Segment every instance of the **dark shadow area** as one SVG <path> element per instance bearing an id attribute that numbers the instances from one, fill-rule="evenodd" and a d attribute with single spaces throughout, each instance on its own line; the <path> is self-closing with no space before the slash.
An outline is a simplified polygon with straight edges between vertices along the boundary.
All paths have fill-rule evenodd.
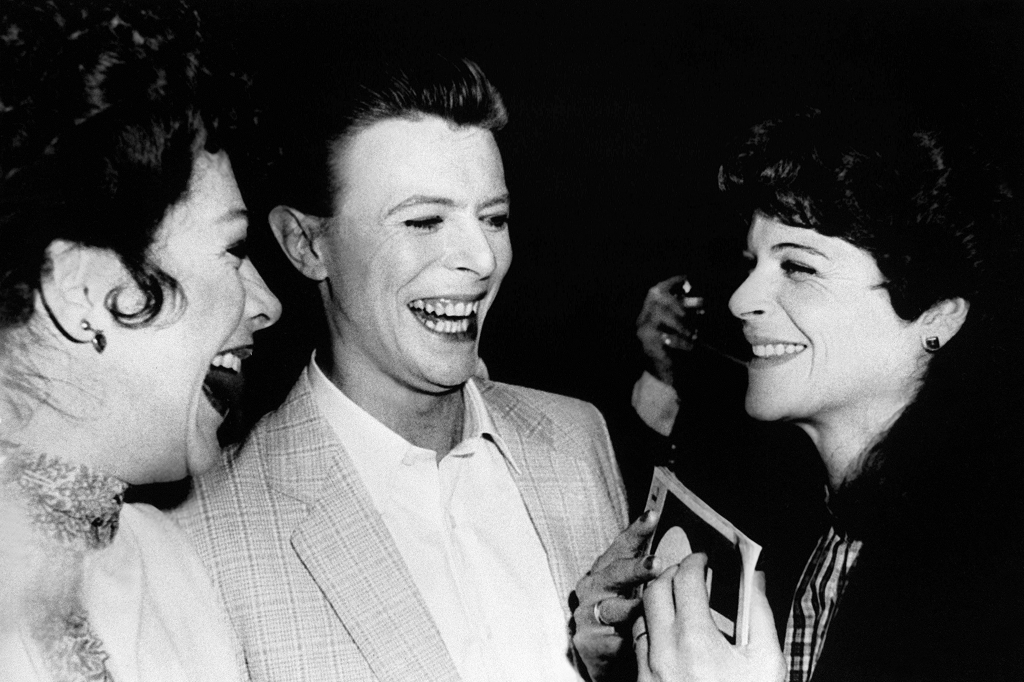
<path id="1" fill-rule="evenodd" d="M 806 106 L 839 107 L 867 104 L 896 116 L 938 122 L 962 139 L 976 139 L 1001 154 L 1019 191 L 1024 147 L 1024 4 L 1017 2 L 737 2 L 700 0 L 648 9 L 614 9 L 593 4 L 520 2 L 276 1 L 233 0 L 209 7 L 208 24 L 253 76 L 256 100 L 265 106 L 304 107 L 303 94 L 330 87 L 332 77 L 347 63 L 409 49 L 463 53 L 479 62 L 504 95 L 512 121 L 499 137 L 512 197 L 513 265 L 486 326 L 481 350 L 494 378 L 580 397 L 607 409 L 623 405 L 640 367 L 633 326 L 647 288 L 673 273 L 688 272 L 711 296 L 710 322 L 726 347 L 735 341 L 724 302 L 744 272 L 738 258 L 745 229 L 717 198 L 717 168 L 728 144 L 759 119 Z M 317 294 L 282 258 L 264 219 L 275 203 L 273 187 L 262 187 L 240 170 L 251 212 L 254 259 L 286 309 L 278 326 L 262 334 L 249 368 L 248 420 L 276 405 L 308 358 L 319 328 Z M 273 144 L 274 129 L 264 129 L 254 146 Z"/>

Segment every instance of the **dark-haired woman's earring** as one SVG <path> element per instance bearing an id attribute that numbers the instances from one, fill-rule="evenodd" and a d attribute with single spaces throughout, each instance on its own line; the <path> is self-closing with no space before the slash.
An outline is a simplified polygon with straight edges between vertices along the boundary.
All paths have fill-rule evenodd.
<path id="1" fill-rule="evenodd" d="M 97 353 L 101 353 L 105 350 L 107 342 L 105 335 L 101 330 L 95 329 L 90 325 L 88 321 L 84 320 L 81 323 L 81 327 L 86 333 L 92 332 L 91 344 Z"/>
<path id="2" fill-rule="evenodd" d="M 923 344 L 925 349 L 929 352 L 937 352 L 941 347 L 940 339 L 936 336 L 931 336 L 926 338 L 925 337 Z"/>

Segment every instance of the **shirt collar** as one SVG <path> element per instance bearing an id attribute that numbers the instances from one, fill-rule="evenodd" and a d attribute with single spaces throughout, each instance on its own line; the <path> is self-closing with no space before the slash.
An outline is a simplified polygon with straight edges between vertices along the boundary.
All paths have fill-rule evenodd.
<path id="1" fill-rule="evenodd" d="M 410 450 L 428 452 L 411 444 L 374 417 L 353 401 L 327 378 L 316 362 L 315 351 L 309 365 L 308 375 L 314 399 L 318 404 L 324 417 L 354 463 L 361 476 L 372 488 L 375 481 L 384 486 L 391 471 L 408 455 Z"/>
<path id="2" fill-rule="evenodd" d="M 521 472 L 515 461 L 509 454 L 509 449 L 495 427 L 489 412 L 474 378 L 470 378 L 465 385 L 463 393 L 466 409 L 466 415 L 464 423 L 464 429 L 463 444 L 470 438 L 480 438 L 490 441 L 509 465 L 517 474 Z M 462 443 L 452 451 L 458 450 Z"/>
<path id="3" fill-rule="evenodd" d="M 310 361 L 308 374 L 314 398 L 323 409 L 323 414 L 364 478 L 371 476 L 376 479 L 387 475 L 386 471 L 403 463 L 408 463 L 429 457 L 436 460 L 436 452 L 413 445 L 372 416 L 349 398 L 328 379 L 315 361 L 315 350 Z M 507 446 L 497 431 L 475 380 L 471 378 L 462 388 L 465 407 L 462 441 L 449 453 L 458 456 L 473 454 L 470 441 L 479 438 L 491 442 L 516 473 L 520 473 L 517 465 L 509 455 Z M 379 470 L 375 475 L 369 472 L 370 468 Z"/>

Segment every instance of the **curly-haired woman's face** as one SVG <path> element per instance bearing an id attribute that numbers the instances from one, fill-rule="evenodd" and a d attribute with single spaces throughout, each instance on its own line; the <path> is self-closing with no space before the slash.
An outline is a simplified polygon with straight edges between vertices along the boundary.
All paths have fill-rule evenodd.
<path id="1" fill-rule="evenodd" d="M 744 333 L 755 355 L 748 368 L 747 412 L 761 420 L 786 419 L 812 425 L 830 420 L 844 420 L 847 425 L 861 421 L 870 429 L 875 421 L 890 417 L 916 394 L 922 363 L 921 332 L 917 324 L 898 318 L 882 285 L 883 277 L 871 255 L 841 239 L 824 236 L 810 229 L 791 227 L 758 213 L 748 233 L 748 255 L 754 264 L 749 276 L 730 298 L 730 309 L 743 323 Z"/>
<path id="2" fill-rule="evenodd" d="M 116 343 L 124 347 L 108 349 L 120 355 L 118 366 L 122 371 L 121 408 L 125 409 L 125 429 L 139 432 L 130 436 L 134 451 L 129 456 L 145 460 L 144 466 L 133 467 L 151 481 L 174 480 L 207 469 L 220 453 L 216 433 L 230 408 L 240 380 L 241 361 L 251 353 L 254 332 L 276 322 L 281 307 L 245 253 L 247 221 L 244 205 L 227 156 L 202 152 L 195 162 L 190 189 L 184 200 L 168 211 L 152 248 L 153 261 L 180 284 L 180 296 L 167 300 L 159 316 L 148 326 L 119 332 Z"/>

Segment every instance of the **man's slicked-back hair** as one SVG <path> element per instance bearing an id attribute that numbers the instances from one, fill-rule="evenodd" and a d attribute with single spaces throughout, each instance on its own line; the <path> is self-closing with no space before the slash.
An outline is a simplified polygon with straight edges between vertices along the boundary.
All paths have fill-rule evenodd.
<path id="1" fill-rule="evenodd" d="M 340 189 L 332 161 L 354 136 L 377 123 L 389 120 L 416 120 L 433 115 L 456 127 L 477 127 L 497 133 L 508 121 L 507 111 L 499 93 L 477 64 L 465 58 L 453 59 L 444 56 L 419 54 L 412 58 L 387 61 L 372 60 L 347 66 L 348 75 L 324 85 L 323 89 L 304 98 L 304 104 L 287 103 L 278 124 L 282 126 L 285 140 L 273 160 L 272 186 L 276 202 L 292 206 L 304 212 L 324 216 L 333 213 L 335 193 Z"/>
<path id="2" fill-rule="evenodd" d="M 380 121 L 398 118 L 415 120 L 425 115 L 434 115 L 457 126 L 472 126 L 494 131 L 500 130 L 507 122 L 507 113 L 498 91 L 487 79 L 480 67 L 469 59 L 451 60 L 441 56 L 436 56 L 412 66 L 388 67 L 358 85 L 364 96 L 356 100 L 344 134 L 351 134 Z"/>

